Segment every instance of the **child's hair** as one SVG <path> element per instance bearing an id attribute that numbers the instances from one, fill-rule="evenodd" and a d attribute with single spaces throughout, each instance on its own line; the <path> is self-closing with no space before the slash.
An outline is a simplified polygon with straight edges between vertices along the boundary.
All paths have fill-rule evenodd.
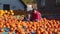
<path id="1" fill-rule="evenodd" d="M 25 15 L 29 17 L 30 17 L 30 14 Z"/>

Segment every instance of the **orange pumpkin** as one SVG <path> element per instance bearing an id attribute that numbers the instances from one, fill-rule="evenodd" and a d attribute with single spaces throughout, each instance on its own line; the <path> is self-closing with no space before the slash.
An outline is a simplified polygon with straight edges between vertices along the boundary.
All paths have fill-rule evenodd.
<path id="1" fill-rule="evenodd" d="M 14 34 L 12 32 L 8 32 L 8 34 Z"/>
<path id="2" fill-rule="evenodd" d="M 15 23 L 12 23 L 11 25 L 12 27 L 16 27 Z"/>
<path id="3" fill-rule="evenodd" d="M 58 25 L 58 28 L 60 28 L 60 25 Z"/>
<path id="4" fill-rule="evenodd" d="M 16 34 L 19 34 L 19 32 L 16 32 Z"/>
<path id="5" fill-rule="evenodd" d="M 44 31 L 44 34 L 48 34 L 48 32 L 46 31 Z"/>
<path id="6" fill-rule="evenodd" d="M 6 23 L 7 26 L 9 26 L 9 23 Z"/>
<path id="7" fill-rule="evenodd" d="M 26 29 L 26 34 L 30 33 L 29 29 Z"/>
<path id="8" fill-rule="evenodd" d="M 10 26 L 7 26 L 7 28 L 10 28 Z"/>
<path id="9" fill-rule="evenodd" d="M 37 29 L 37 34 L 41 34 L 42 33 L 38 30 Z"/>
<path id="10" fill-rule="evenodd" d="M 52 31 L 48 32 L 51 34 L 52 34 Z"/>
<path id="11" fill-rule="evenodd" d="M 0 34 L 2 34 L 2 32 L 0 32 Z"/>
<path id="12" fill-rule="evenodd" d="M 60 32 L 57 33 L 60 34 Z"/>
<path id="13" fill-rule="evenodd" d="M 4 29 L 1 29 L 1 32 L 5 32 Z"/>
<path id="14" fill-rule="evenodd" d="M 4 29 L 6 26 L 7 25 L 4 25 Z"/>
<path id="15" fill-rule="evenodd" d="M 14 30 L 18 29 L 16 28 L 18 27 L 14 27 Z"/>
<path id="16" fill-rule="evenodd" d="M 19 28 L 17 29 L 20 34 L 25 34 L 24 30 L 21 28 Z"/>
<path id="17" fill-rule="evenodd" d="M 14 28 L 10 28 L 10 31 L 13 32 L 14 30 Z"/>
<path id="18" fill-rule="evenodd" d="M 2 24 L 1 26 L 0 24 L 0 28 L 3 28 Z"/>

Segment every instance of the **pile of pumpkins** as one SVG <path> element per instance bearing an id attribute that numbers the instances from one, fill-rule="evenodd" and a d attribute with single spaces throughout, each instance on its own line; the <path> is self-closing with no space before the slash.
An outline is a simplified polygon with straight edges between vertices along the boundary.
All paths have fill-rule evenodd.
<path id="1" fill-rule="evenodd" d="M 2 34 L 3 32 L 8 32 L 8 34 L 13 34 L 14 31 L 16 34 L 60 34 L 60 20 L 58 21 L 57 20 L 49 20 L 45 18 L 42 18 L 42 20 L 40 20 L 39 22 L 32 22 L 32 21 L 22 21 L 22 20 L 18 19 L 15 16 L 13 16 L 13 14 L 9 15 L 8 14 L 10 14 L 10 12 L 7 12 L 7 11 L 3 12 L 1 14 L 2 17 L 0 17 L 0 34 Z M 7 30 L 3 29 L 6 28 Z M 5 13 L 8 13 L 8 14 L 5 14 Z M 13 12 L 11 11 L 13 13 Z M 3 15 L 4 14 L 4 15 Z"/>
<path id="2" fill-rule="evenodd" d="M 13 15 L 14 15 L 14 14 L 13 10 L 7 11 L 9 10 L 0 10 L 0 16 L 4 15 L 6 13 Z"/>

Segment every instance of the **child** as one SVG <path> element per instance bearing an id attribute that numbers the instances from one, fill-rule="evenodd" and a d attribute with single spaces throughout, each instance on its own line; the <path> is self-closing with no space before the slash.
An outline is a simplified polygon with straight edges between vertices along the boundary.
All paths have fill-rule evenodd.
<path id="1" fill-rule="evenodd" d="M 30 21 L 30 14 L 28 14 L 24 17 L 24 21 Z"/>

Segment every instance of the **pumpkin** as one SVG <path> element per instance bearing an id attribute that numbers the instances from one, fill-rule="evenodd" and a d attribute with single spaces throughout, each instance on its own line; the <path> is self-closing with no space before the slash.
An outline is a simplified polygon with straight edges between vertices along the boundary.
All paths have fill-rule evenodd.
<path id="1" fill-rule="evenodd" d="M 8 32 L 8 34 L 14 34 L 12 32 Z"/>
<path id="2" fill-rule="evenodd" d="M 58 28 L 60 28 L 60 24 L 59 23 Z"/>
<path id="3" fill-rule="evenodd" d="M 4 29 L 1 29 L 1 32 L 5 32 Z"/>
<path id="4" fill-rule="evenodd" d="M 2 10 L 0 10 L 0 15 L 1 17 L 4 13 L 4 11 Z"/>
<path id="5" fill-rule="evenodd" d="M 8 11 L 6 10 L 3 12 L 8 13 Z"/>
<path id="6" fill-rule="evenodd" d="M 19 28 L 17 29 L 20 34 L 25 34 L 24 30 L 21 28 Z"/>
<path id="7" fill-rule="evenodd" d="M 13 11 L 11 14 L 14 15 Z"/>
<path id="8" fill-rule="evenodd" d="M 44 34 L 48 34 L 48 32 L 46 31 L 44 31 Z"/>
<path id="9" fill-rule="evenodd" d="M 60 32 L 57 33 L 60 34 Z"/>
<path id="10" fill-rule="evenodd" d="M 3 28 L 2 24 L 1 26 L 0 24 L 0 28 Z"/>
<path id="11" fill-rule="evenodd" d="M 11 23 L 11 27 L 16 27 L 15 23 Z"/>
<path id="12" fill-rule="evenodd" d="M 0 32 L 0 34 L 2 34 L 2 32 Z"/>
<path id="13" fill-rule="evenodd" d="M 4 29 L 6 26 L 7 25 L 3 25 Z"/>
<path id="14" fill-rule="evenodd" d="M 37 34 L 41 34 L 42 33 L 38 30 L 37 29 Z"/>
<path id="15" fill-rule="evenodd" d="M 52 34 L 52 31 L 50 31 L 49 34 Z"/>
<path id="16" fill-rule="evenodd" d="M 30 33 L 30 32 L 27 28 L 26 30 L 26 34 Z"/>
<path id="17" fill-rule="evenodd" d="M 10 31 L 13 32 L 14 30 L 14 28 L 10 28 Z"/>

